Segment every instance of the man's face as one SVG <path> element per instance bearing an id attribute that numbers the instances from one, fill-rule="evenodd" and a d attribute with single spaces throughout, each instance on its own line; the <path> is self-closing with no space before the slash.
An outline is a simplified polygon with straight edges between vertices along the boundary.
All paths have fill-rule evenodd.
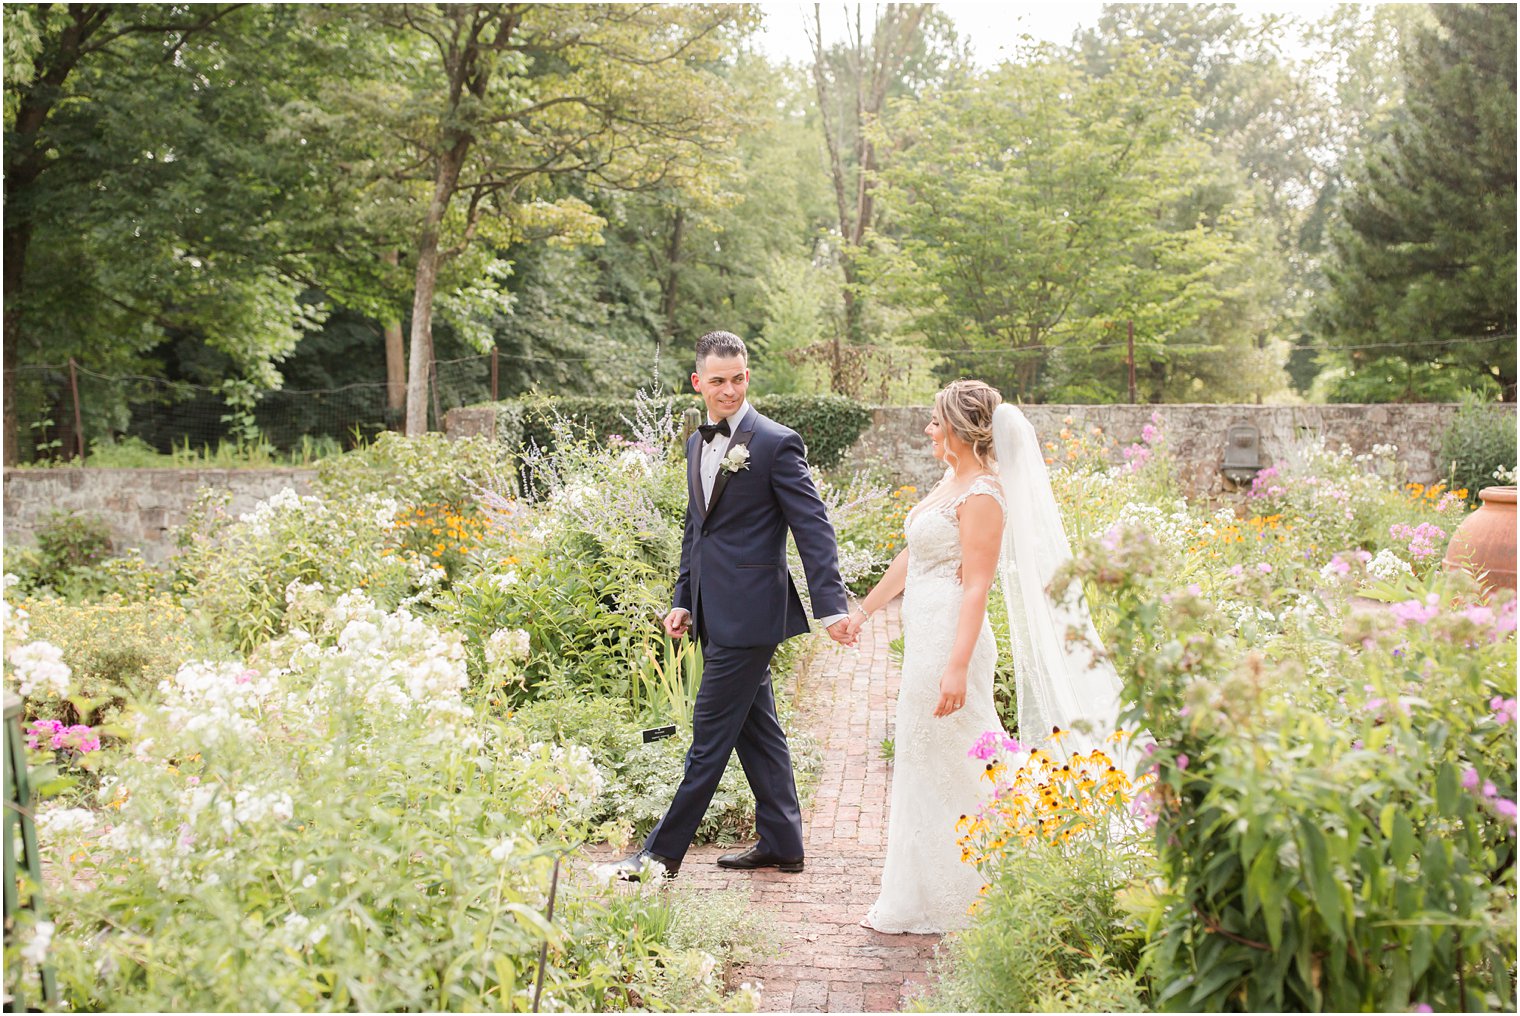
<path id="1" fill-rule="evenodd" d="M 712 355 L 703 360 L 691 378 L 693 388 L 702 395 L 710 418 L 715 422 L 727 419 L 739 409 L 745 400 L 749 379 L 749 371 L 744 357 Z"/>

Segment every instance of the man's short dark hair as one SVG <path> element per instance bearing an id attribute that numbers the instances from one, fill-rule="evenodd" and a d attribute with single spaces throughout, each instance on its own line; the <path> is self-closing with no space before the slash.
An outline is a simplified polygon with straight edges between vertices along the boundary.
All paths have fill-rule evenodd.
<path id="1" fill-rule="evenodd" d="M 743 340 L 735 334 L 725 331 L 713 331 L 702 336 L 696 343 L 695 356 L 696 367 L 699 373 L 705 360 L 710 356 L 743 358 L 747 364 L 747 349 Z"/>

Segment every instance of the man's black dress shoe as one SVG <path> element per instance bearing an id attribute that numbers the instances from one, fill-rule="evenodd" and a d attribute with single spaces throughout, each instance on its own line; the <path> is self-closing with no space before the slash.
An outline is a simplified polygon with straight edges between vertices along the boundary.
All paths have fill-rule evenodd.
<path id="1" fill-rule="evenodd" d="M 804 870 L 804 857 L 784 858 L 763 849 L 758 845 L 742 852 L 722 855 L 717 862 L 719 867 L 741 870 L 752 870 L 767 867 L 777 867 L 781 872 L 796 873 Z"/>
<path id="2" fill-rule="evenodd" d="M 681 862 L 662 857 L 645 850 L 641 850 L 616 862 L 601 866 L 602 870 L 610 876 L 627 881 L 642 882 L 647 868 L 653 874 L 661 874 L 666 878 L 674 878 L 679 871 Z"/>

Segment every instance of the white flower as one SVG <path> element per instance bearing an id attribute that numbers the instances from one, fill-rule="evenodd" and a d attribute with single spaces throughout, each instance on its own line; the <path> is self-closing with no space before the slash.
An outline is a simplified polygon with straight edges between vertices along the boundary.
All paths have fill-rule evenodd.
<path id="1" fill-rule="evenodd" d="M 748 468 L 750 455 L 747 445 L 737 444 L 730 448 L 720 464 L 724 472 L 733 473 Z"/>
<path id="2" fill-rule="evenodd" d="M 1380 551 L 1367 566 L 1369 573 L 1381 579 L 1391 579 L 1397 576 L 1412 574 L 1412 567 L 1389 548 Z"/>
<path id="3" fill-rule="evenodd" d="M 25 946 L 21 949 L 20 954 L 23 961 L 33 966 L 41 966 L 45 960 L 55 928 L 54 922 L 47 920 L 41 920 L 35 924 L 31 937 Z"/>
<path id="4" fill-rule="evenodd" d="M 39 690 L 62 698 L 68 694 L 71 669 L 62 660 L 62 649 L 43 640 L 12 647 L 7 654 L 7 658 L 14 668 L 20 695 L 28 697 Z"/>
<path id="5" fill-rule="evenodd" d="M 376 524 L 382 527 L 387 527 L 391 525 L 400 506 L 396 500 L 389 498 L 384 498 L 378 502 L 373 518 Z"/>
<path id="6" fill-rule="evenodd" d="M 318 880 L 316 874 L 308 874 L 302 879 L 301 884 L 303 888 L 309 889 L 316 885 Z"/>
<path id="7" fill-rule="evenodd" d="M 509 568 L 499 575 L 490 575 L 489 580 L 490 584 L 499 591 L 506 592 L 519 581 L 519 575 L 515 568 Z"/>
<path id="8" fill-rule="evenodd" d="M 83 808 L 55 808 L 38 812 L 36 816 L 36 826 L 39 837 L 50 842 L 66 838 L 77 838 L 88 832 L 96 825 L 97 817 L 93 811 Z"/>
<path id="9" fill-rule="evenodd" d="M 530 648 L 530 635 L 522 629 L 497 629 L 489 637 L 484 646 L 484 651 L 487 662 L 493 665 L 510 661 L 527 659 Z"/>

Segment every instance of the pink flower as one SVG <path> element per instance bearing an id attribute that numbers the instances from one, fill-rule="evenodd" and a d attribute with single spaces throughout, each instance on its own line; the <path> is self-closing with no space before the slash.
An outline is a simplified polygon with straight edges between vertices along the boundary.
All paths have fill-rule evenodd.
<path id="1" fill-rule="evenodd" d="M 1231 566 L 1226 572 L 1233 577 L 1240 577 L 1244 575 L 1244 570 L 1242 566 L 1238 564 Z"/>
<path id="2" fill-rule="evenodd" d="M 1480 777 L 1477 771 L 1473 767 L 1468 767 L 1463 773 L 1461 779 L 1461 784 L 1463 788 L 1470 791 L 1475 789 L 1478 785 L 1480 781 Z"/>
<path id="3" fill-rule="evenodd" d="M 1143 441 L 1148 445 L 1155 444 L 1160 437 L 1160 433 L 1158 428 L 1152 424 L 1146 424 L 1142 429 L 1141 436 Z"/>
<path id="4" fill-rule="evenodd" d="M 1402 625 L 1415 624 L 1427 624 L 1437 616 L 1439 612 L 1438 606 L 1419 600 L 1414 599 L 1395 604 L 1392 608 L 1392 612 Z"/>
<path id="5" fill-rule="evenodd" d="M 1432 1013 L 1433 1009 L 1429 1004 L 1421 1003 L 1414 1006 L 1410 1011 L 1414 1013 Z"/>
<path id="6" fill-rule="evenodd" d="M 1334 555 L 1329 563 L 1328 568 L 1338 574 L 1343 575 L 1349 574 L 1352 566 L 1338 554 Z"/>
<path id="7" fill-rule="evenodd" d="M 1273 567 L 1268 562 L 1260 562 L 1257 566 L 1258 571 L 1263 574 L 1269 574 L 1273 571 Z"/>
<path id="8" fill-rule="evenodd" d="M 1495 785 L 1492 781 L 1484 781 L 1482 791 L 1484 798 L 1492 799 L 1497 796 L 1497 789 Z"/>
<path id="9" fill-rule="evenodd" d="M 1444 541 L 1447 533 L 1439 527 L 1427 522 L 1413 528 L 1400 522 L 1389 527 L 1390 535 L 1396 539 L 1407 540 L 1409 553 L 1417 560 L 1433 556 L 1438 553 L 1437 541 Z"/>
<path id="10" fill-rule="evenodd" d="M 1500 696 L 1495 696 L 1490 700 L 1489 705 L 1494 712 L 1494 719 L 1501 725 L 1512 724 L 1516 722 L 1517 710 L 1517 703 L 1515 698 L 1506 699 Z"/>
<path id="11" fill-rule="evenodd" d="M 1016 752 L 1019 748 L 1018 743 L 1012 739 L 1007 737 L 1000 731 L 986 731 L 981 735 L 973 746 L 968 752 L 968 757 L 973 757 L 984 760 L 992 758 L 1001 750 Z"/>
<path id="12" fill-rule="evenodd" d="M 1493 805 L 1497 813 L 1503 817 L 1512 825 L 1516 824 L 1517 810 L 1517 806 L 1515 801 L 1503 798 L 1498 798 L 1493 801 Z"/>
<path id="13" fill-rule="evenodd" d="M 1190 761 L 1189 757 L 1185 754 L 1179 754 L 1176 758 L 1176 765 L 1179 770 L 1185 770 L 1189 767 Z"/>

